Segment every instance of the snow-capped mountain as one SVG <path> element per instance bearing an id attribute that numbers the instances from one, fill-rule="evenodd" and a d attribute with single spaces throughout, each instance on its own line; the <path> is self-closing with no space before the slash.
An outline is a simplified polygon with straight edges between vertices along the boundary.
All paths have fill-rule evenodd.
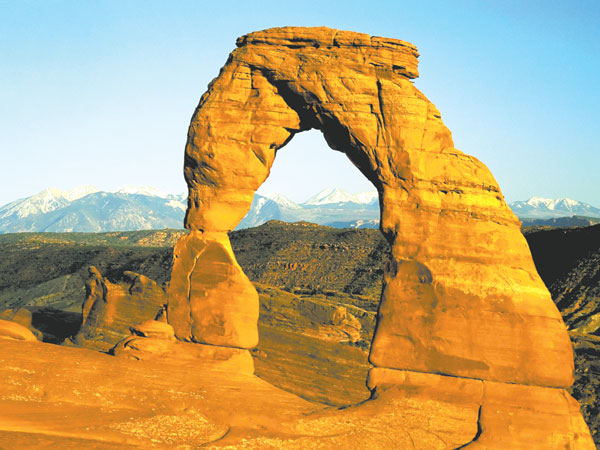
<path id="1" fill-rule="evenodd" d="M 379 201 L 379 195 L 377 191 L 366 191 L 368 192 L 363 192 L 356 194 L 353 195 L 353 202 L 357 203 L 366 204 L 371 204 L 378 203 Z"/>
<path id="2" fill-rule="evenodd" d="M 320 205 L 336 203 L 341 203 L 352 202 L 352 196 L 346 192 L 338 188 L 330 188 L 320 192 L 306 200 L 302 205 Z"/>
<path id="3" fill-rule="evenodd" d="M 46 189 L 30 197 L 19 199 L 1 207 L 0 210 L 0 219 L 15 215 L 18 218 L 23 218 L 31 215 L 47 213 L 63 207 L 67 205 L 71 202 L 92 193 L 98 192 L 98 189 L 93 186 L 83 186 L 67 191 L 51 188 Z"/>
<path id="4" fill-rule="evenodd" d="M 255 194 L 250 210 L 242 220 L 236 229 L 248 228 L 260 225 L 270 220 L 284 220 L 282 216 L 282 209 L 286 209 L 286 207 L 277 203 L 271 199 L 258 194 Z M 296 208 L 292 208 L 292 210 L 296 210 Z"/>
<path id="5" fill-rule="evenodd" d="M 289 199 L 285 196 L 281 194 L 277 193 L 262 193 L 261 196 L 267 198 L 284 207 L 291 209 L 301 209 L 301 206 Z"/>
<path id="6" fill-rule="evenodd" d="M 143 186 L 139 187 L 128 185 L 126 185 L 112 192 L 114 193 L 129 194 L 140 195 L 153 196 L 161 198 L 165 198 L 169 197 L 169 195 L 155 188 L 148 186 Z"/>
<path id="7" fill-rule="evenodd" d="M 103 192 L 92 186 L 85 186 L 66 191 L 50 188 L 32 196 L 12 202 L 0 208 L 0 233 L 31 231 L 50 231 L 59 232 L 80 231 L 108 231 L 165 228 L 181 228 L 186 207 L 184 195 L 168 195 L 162 196 L 139 194 L 148 190 L 140 190 L 130 187 L 124 190 L 132 193 L 125 193 L 122 189 L 112 192 Z"/>
<path id="8" fill-rule="evenodd" d="M 570 217 L 574 215 L 592 217 L 600 217 L 600 209 L 588 204 L 567 198 L 553 199 L 538 197 L 533 197 L 526 201 L 517 201 L 509 204 L 510 207 L 519 218 L 532 218 L 547 219 L 563 217 Z"/>
<path id="9" fill-rule="evenodd" d="M 27 198 L 20 199 L 0 207 L 0 233 L 30 231 L 51 231 L 58 232 L 73 231 L 88 232 L 172 228 L 182 228 L 187 203 L 185 194 L 174 195 L 165 193 L 148 186 L 144 187 L 125 186 L 112 192 L 101 191 L 92 186 L 85 186 L 66 191 L 50 188 Z M 257 226 L 270 220 L 278 220 L 290 222 L 303 221 L 336 227 L 377 228 L 379 224 L 379 210 L 378 195 L 376 191 L 350 194 L 338 188 L 331 188 L 316 194 L 303 203 L 299 204 L 278 193 L 256 194 L 249 211 L 237 228 L 245 228 Z M 600 209 L 571 199 L 550 199 L 535 197 L 525 201 L 518 201 L 509 205 L 523 223 L 539 220 L 562 218 L 570 218 L 574 215 L 600 219 Z M 562 219 L 555 224 L 562 224 L 566 221 Z"/>
<path id="10" fill-rule="evenodd" d="M 325 205 L 341 203 L 371 204 L 378 199 L 378 195 L 377 191 L 372 191 L 355 194 L 350 194 L 336 187 L 324 190 L 309 198 L 309 199 L 302 203 L 302 205 Z"/>
<path id="11" fill-rule="evenodd" d="M 70 201 L 73 201 L 93 193 L 99 192 L 100 190 L 94 186 L 90 185 L 85 186 L 80 186 L 70 190 L 66 191 L 60 191 L 65 198 Z"/>
<path id="12" fill-rule="evenodd" d="M 376 191 L 356 194 L 350 194 L 338 188 L 332 188 L 320 192 L 301 204 L 297 204 L 281 194 L 256 194 L 249 212 L 237 227 L 239 229 L 257 226 L 270 220 L 279 220 L 289 222 L 304 221 L 336 227 L 362 227 L 377 228 L 379 221 L 379 210 L 378 195 Z"/>

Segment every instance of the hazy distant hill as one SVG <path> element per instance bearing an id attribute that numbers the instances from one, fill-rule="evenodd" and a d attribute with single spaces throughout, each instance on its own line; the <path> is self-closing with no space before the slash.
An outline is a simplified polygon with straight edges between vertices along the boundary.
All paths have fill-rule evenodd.
<path id="1" fill-rule="evenodd" d="M 574 215 L 570 217 L 561 217 L 546 219 L 541 219 L 521 218 L 523 227 L 584 227 L 600 223 L 600 218 L 589 217 Z"/>

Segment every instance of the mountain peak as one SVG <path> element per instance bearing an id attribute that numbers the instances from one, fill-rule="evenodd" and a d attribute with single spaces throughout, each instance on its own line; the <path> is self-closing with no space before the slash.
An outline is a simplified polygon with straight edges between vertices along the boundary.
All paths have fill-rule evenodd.
<path id="1" fill-rule="evenodd" d="M 169 197 L 169 195 L 153 187 L 149 186 L 139 186 L 125 185 L 120 188 L 114 191 L 112 191 L 113 193 L 126 194 L 142 195 L 158 197 L 165 198 Z"/>
<path id="2" fill-rule="evenodd" d="M 337 187 L 333 187 L 324 190 L 311 197 L 302 204 L 307 205 L 320 205 L 340 203 L 352 203 L 365 204 L 372 203 L 378 196 L 377 191 L 362 192 L 357 194 L 350 194 L 343 190 Z"/>
<path id="3" fill-rule="evenodd" d="M 291 200 L 282 194 L 274 192 L 268 193 L 262 193 L 258 194 L 269 199 L 282 206 L 292 209 L 300 209 L 301 207 L 296 203 Z"/>
<path id="4" fill-rule="evenodd" d="M 600 209 L 596 208 L 591 205 L 568 198 L 563 198 L 555 199 L 540 197 L 532 197 L 526 201 L 517 201 L 509 204 L 510 208 L 514 211 L 517 216 L 521 218 L 533 218 L 546 219 L 578 215 L 592 217 L 600 217 Z"/>
<path id="5" fill-rule="evenodd" d="M 95 193 L 101 191 L 93 185 L 87 185 L 85 186 L 79 186 L 67 191 L 62 191 L 62 194 L 67 200 L 72 201 L 76 200 L 90 194 Z"/>

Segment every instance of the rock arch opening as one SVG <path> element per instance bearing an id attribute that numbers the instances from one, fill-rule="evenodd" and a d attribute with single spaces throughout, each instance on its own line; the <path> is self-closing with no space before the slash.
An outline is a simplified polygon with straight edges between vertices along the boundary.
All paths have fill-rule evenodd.
<path id="1" fill-rule="evenodd" d="M 250 211 L 241 222 L 242 228 L 229 236 L 238 262 L 253 283 L 259 293 L 258 347 L 253 353 L 256 375 L 272 384 L 309 400 L 336 406 L 354 404 L 368 399 L 370 395 L 365 383 L 369 368 L 368 351 L 372 340 L 383 275 L 381 262 L 389 256 L 390 248 L 378 229 L 349 229 L 350 225 L 379 219 L 379 204 L 375 188 L 346 157 L 342 152 L 331 151 L 319 130 L 298 132 L 286 145 L 278 149 L 268 177 L 255 196 Z M 260 196 L 268 189 L 290 195 L 294 201 L 315 197 L 306 204 L 288 203 L 288 198 Z M 370 191 L 374 194 L 370 203 L 359 204 L 360 197 L 348 197 L 345 189 L 352 193 Z M 330 186 L 345 188 L 324 197 L 314 194 Z M 258 225 L 270 219 L 276 219 L 255 229 L 248 229 L 248 225 Z M 292 190 L 296 184 L 303 188 L 300 192 Z M 269 187 L 269 182 L 274 177 L 279 179 Z M 321 228 L 313 224 L 328 225 Z"/>
<path id="2" fill-rule="evenodd" d="M 366 224 L 372 228 L 378 227 L 379 217 L 379 204 L 375 187 L 360 172 L 351 162 L 342 151 L 331 151 L 319 130 L 312 130 L 296 133 L 288 144 L 278 150 L 266 181 L 257 190 L 248 214 L 244 217 L 236 229 L 241 229 L 259 225 L 269 220 L 281 220 L 285 222 L 305 221 L 322 225 L 338 227 L 354 227 Z"/>

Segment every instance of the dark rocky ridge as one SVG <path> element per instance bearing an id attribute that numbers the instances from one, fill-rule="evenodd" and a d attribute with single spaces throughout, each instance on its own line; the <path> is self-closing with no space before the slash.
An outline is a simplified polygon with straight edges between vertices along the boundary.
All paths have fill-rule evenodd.
<path id="1" fill-rule="evenodd" d="M 383 261 L 387 261 L 390 247 L 378 230 L 366 229 L 340 229 L 320 226 L 304 222 L 290 224 L 277 221 L 271 221 L 264 225 L 231 233 L 230 238 L 237 260 L 251 280 L 290 290 L 297 287 L 317 292 L 336 291 L 360 295 L 378 301 L 383 273 Z"/>
<path id="2" fill-rule="evenodd" d="M 525 232 L 538 272 L 550 291 L 554 300 L 561 311 L 564 319 L 569 329 L 576 332 L 589 333 L 600 336 L 600 225 L 594 225 L 589 227 L 557 229 Z"/>

